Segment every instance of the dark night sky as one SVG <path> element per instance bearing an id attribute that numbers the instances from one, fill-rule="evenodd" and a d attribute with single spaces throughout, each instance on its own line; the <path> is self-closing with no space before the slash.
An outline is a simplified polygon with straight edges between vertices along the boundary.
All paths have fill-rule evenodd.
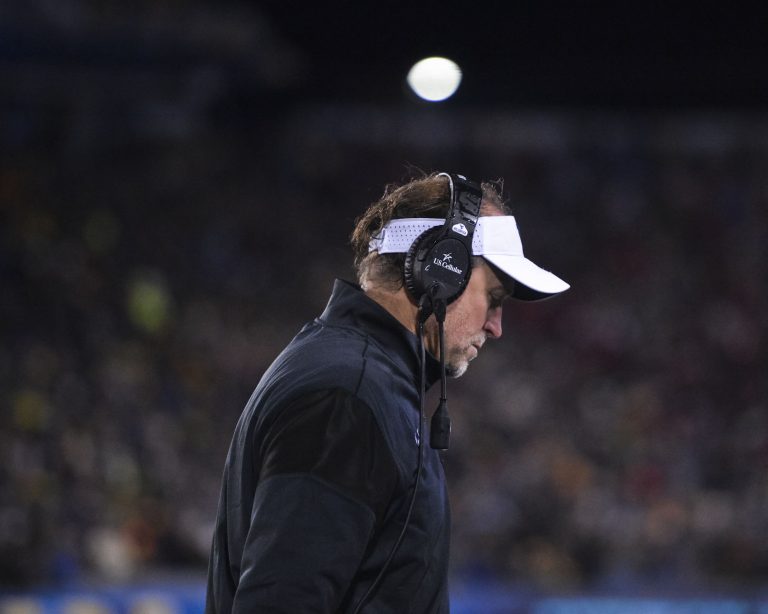
<path id="1" fill-rule="evenodd" d="M 334 3 L 329 10 L 325 3 L 309 3 L 299 11 L 292 3 L 267 1 L 261 7 L 277 32 L 299 50 L 307 63 L 304 77 L 297 86 L 303 95 L 332 98 L 343 92 L 362 100 L 395 99 L 402 95 L 401 80 L 410 65 L 424 55 L 448 55 L 465 69 L 465 82 L 453 104 L 467 104 L 666 108 L 739 107 L 764 108 L 768 102 L 768 86 L 764 71 L 768 57 L 768 9 L 723 3 L 712 9 L 680 3 L 615 3 L 606 8 L 594 3 L 557 3 L 553 2 L 493 3 L 383 3 L 374 8 L 367 2 Z M 374 87 L 374 75 L 380 75 L 390 85 Z"/>
<path id="2" fill-rule="evenodd" d="M 398 104 L 408 97 L 403 78 L 411 64 L 427 55 L 447 55 L 465 70 L 461 89 L 448 104 L 456 106 L 666 110 L 719 108 L 757 110 L 768 109 L 768 41 L 768 5 L 721 3 L 711 9 L 680 3 L 616 3 L 604 8 L 595 3 L 519 2 L 432 3 L 428 2 L 293 2 L 266 0 L 260 2 L 180 3 L 149 2 L 128 8 L 79 2 L 63 4 L 21 3 L 0 8 L 0 75 L 15 86 L 18 74 L 29 75 L 41 67 L 51 67 L 58 73 L 86 69 L 113 77 L 139 70 L 170 78 L 182 71 L 214 74 L 244 106 L 255 102 L 267 111 L 306 101 Z"/>

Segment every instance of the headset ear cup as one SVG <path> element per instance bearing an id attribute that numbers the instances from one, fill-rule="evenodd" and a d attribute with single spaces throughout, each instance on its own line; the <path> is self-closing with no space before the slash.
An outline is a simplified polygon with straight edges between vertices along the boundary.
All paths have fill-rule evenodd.
<path id="1" fill-rule="evenodd" d="M 403 267 L 403 282 L 407 292 L 416 304 L 420 303 L 425 293 L 429 292 L 430 299 L 444 301 L 446 305 L 456 300 L 464 291 L 471 276 L 472 264 L 472 239 L 482 203 L 482 190 L 479 184 L 468 181 L 463 175 L 439 174 L 448 178 L 450 190 L 450 203 L 444 226 L 437 226 L 422 233 L 412 244 L 406 255 Z"/>
<path id="2" fill-rule="evenodd" d="M 420 272 L 422 268 L 416 265 L 416 260 L 432 247 L 439 235 L 441 234 L 442 228 L 438 226 L 430 229 L 421 234 L 413 243 L 406 254 L 403 271 L 403 277 L 406 290 L 417 305 L 426 290 L 423 276 Z"/>

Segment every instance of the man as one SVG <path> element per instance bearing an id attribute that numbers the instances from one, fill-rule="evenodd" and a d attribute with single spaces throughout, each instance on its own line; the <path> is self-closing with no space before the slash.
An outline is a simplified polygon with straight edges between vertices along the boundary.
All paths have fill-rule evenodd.
<path id="1" fill-rule="evenodd" d="M 239 420 L 227 458 L 210 562 L 206 611 L 210 614 L 232 612 L 449 612 L 447 578 L 450 522 L 445 480 L 438 451 L 423 445 L 423 390 L 445 374 L 460 377 L 488 339 L 502 336 L 502 303 L 507 296 L 530 300 L 546 298 L 569 288 L 566 283 L 525 259 L 515 223 L 493 184 L 476 185 L 457 175 L 433 174 L 390 189 L 359 218 L 351 238 L 360 286 L 337 280 L 325 312 L 302 329 L 264 374 Z"/>

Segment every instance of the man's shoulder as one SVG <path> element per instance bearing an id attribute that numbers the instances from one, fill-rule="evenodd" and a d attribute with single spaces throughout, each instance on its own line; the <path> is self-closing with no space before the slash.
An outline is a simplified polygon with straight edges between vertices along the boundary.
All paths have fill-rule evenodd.
<path id="1" fill-rule="evenodd" d="M 366 340 L 365 336 L 348 330 L 332 330 L 315 323 L 306 326 L 283 350 L 276 358 L 261 378 L 256 390 L 256 395 L 262 399 L 272 398 L 283 403 L 290 398 L 305 393 L 319 390 L 346 389 L 354 393 L 365 365 Z"/>
<path id="2" fill-rule="evenodd" d="M 293 414 L 314 403 L 324 394 L 334 393 L 336 399 L 349 398 L 351 412 L 370 412 L 390 449 L 397 451 L 405 444 L 399 442 L 412 442 L 418 425 L 417 421 L 415 389 L 409 377 L 391 364 L 384 349 L 362 331 L 323 326 L 319 323 L 306 327 L 294 338 L 266 371 L 245 408 L 241 428 L 261 432 L 286 412 Z M 407 450 L 399 453 L 408 459 Z"/>
<path id="3" fill-rule="evenodd" d="M 388 364 L 387 352 L 363 331 L 350 328 L 326 326 L 321 322 L 316 321 L 305 327 L 286 347 L 267 370 L 257 388 L 257 393 L 262 399 L 265 395 L 283 403 L 293 397 L 320 390 L 345 389 L 371 406 L 391 398 L 390 383 L 393 371 Z"/>
<path id="4" fill-rule="evenodd" d="M 364 332 L 352 328 L 327 326 L 316 320 L 305 327 L 286 347 L 276 360 L 276 364 L 284 363 L 292 368 L 318 375 L 328 372 L 332 373 L 340 371 L 358 370 L 365 357 L 369 340 Z"/>

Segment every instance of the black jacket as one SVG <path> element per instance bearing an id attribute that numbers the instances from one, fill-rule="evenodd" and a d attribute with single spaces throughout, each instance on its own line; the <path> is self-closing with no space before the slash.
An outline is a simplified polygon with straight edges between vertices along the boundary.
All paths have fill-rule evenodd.
<path id="1" fill-rule="evenodd" d="M 417 466 L 419 412 L 419 363 L 416 336 L 352 284 L 336 280 L 331 298 L 322 316 L 304 327 L 264 374 L 238 422 L 226 462 L 209 567 L 206 614 L 280 612 L 351 612 L 383 565 L 404 524 Z M 426 443 L 422 476 L 407 533 L 380 586 L 361 611 L 373 613 L 448 613 L 447 577 L 450 517 L 441 458 Z M 427 353 L 427 384 L 439 377 L 439 364 Z"/>

